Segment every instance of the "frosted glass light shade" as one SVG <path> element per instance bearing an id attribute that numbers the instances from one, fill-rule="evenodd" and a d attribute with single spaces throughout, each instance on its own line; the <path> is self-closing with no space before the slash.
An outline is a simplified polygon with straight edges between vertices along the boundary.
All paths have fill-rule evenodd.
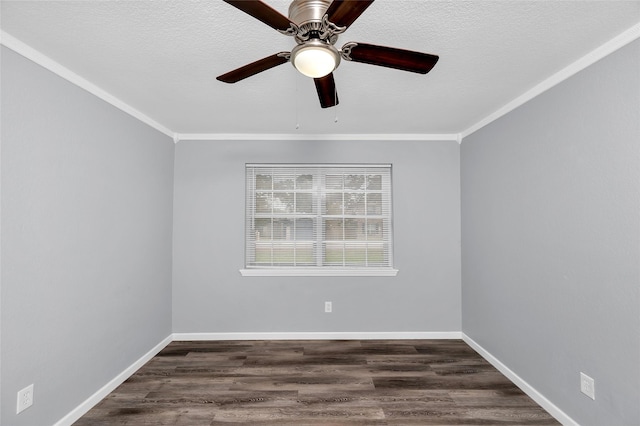
<path id="1" fill-rule="evenodd" d="M 331 45 L 321 42 L 312 41 L 298 46 L 293 49 L 291 61 L 296 69 L 304 75 L 313 78 L 318 78 L 323 77 L 333 72 L 339 63 L 340 57 L 339 52 Z"/>

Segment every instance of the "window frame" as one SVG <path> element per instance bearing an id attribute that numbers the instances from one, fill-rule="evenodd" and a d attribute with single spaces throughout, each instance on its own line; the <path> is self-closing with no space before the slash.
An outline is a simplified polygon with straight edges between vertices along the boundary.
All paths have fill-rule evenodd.
<path id="1" fill-rule="evenodd" d="M 393 207 L 392 164 L 295 164 L 247 163 L 245 167 L 245 234 L 244 238 L 245 252 L 245 267 L 239 270 L 242 276 L 397 276 L 398 270 L 394 268 L 393 249 Z M 255 169 L 291 169 L 292 172 L 307 168 L 312 171 L 313 178 L 312 201 L 315 205 L 315 212 L 308 215 L 313 217 L 314 238 L 317 245 L 326 244 L 322 231 L 329 215 L 321 210 L 328 189 L 324 178 L 334 169 L 344 169 L 343 173 L 356 169 L 387 169 L 388 189 L 388 213 L 381 212 L 382 220 L 388 222 L 387 238 L 381 239 L 381 245 L 388 245 L 386 252 L 388 259 L 388 265 L 378 266 L 356 265 L 352 266 L 338 265 L 321 265 L 324 250 L 320 247 L 315 250 L 316 258 L 315 265 L 305 266 L 283 265 L 263 265 L 255 264 L 255 257 L 251 265 L 251 255 L 255 256 L 255 222 L 257 211 L 256 194 L 260 191 L 256 188 Z M 287 220 L 287 214 L 277 215 L 273 212 L 267 215 L 273 219 Z M 291 217 L 304 219 L 304 215 L 296 216 L 298 212 L 293 212 Z M 346 222 L 348 214 L 344 213 L 338 216 Z M 383 199 L 385 191 L 384 184 L 380 189 Z M 339 192 L 348 193 L 347 188 L 343 187 Z M 271 193 L 277 192 L 273 183 Z M 346 245 L 348 241 L 344 236 L 342 242 Z M 361 216 L 371 216 L 367 211 Z M 292 193 L 299 193 L 297 187 Z M 316 182 L 320 177 L 321 186 Z M 249 175 L 250 169 L 255 174 Z M 271 235 L 271 241 L 275 240 Z M 368 193 L 369 189 L 363 190 Z"/>

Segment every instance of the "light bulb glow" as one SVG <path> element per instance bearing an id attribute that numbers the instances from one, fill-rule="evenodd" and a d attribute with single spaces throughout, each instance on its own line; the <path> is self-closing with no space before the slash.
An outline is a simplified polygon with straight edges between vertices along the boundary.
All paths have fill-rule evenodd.
<path id="1" fill-rule="evenodd" d="M 322 42 L 313 40 L 301 45 L 296 46 L 291 53 L 293 66 L 300 72 L 307 77 L 316 78 L 324 77 L 335 70 L 340 60 L 340 54 L 333 46 Z"/>
<path id="2" fill-rule="evenodd" d="M 316 78 L 325 76 L 332 72 L 335 68 L 335 63 L 334 56 L 329 53 L 326 49 L 314 47 L 309 47 L 302 50 L 295 56 L 295 67 L 303 74 L 309 77 Z"/>

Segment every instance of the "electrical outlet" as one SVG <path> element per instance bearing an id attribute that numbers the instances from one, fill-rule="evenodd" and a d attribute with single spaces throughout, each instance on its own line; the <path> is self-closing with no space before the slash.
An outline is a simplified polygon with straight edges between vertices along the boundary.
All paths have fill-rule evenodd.
<path id="1" fill-rule="evenodd" d="M 583 393 L 595 401 L 595 386 L 594 379 L 581 372 L 580 375 L 580 388 L 582 393 Z"/>
<path id="2" fill-rule="evenodd" d="M 17 415 L 29 407 L 33 404 L 33 399 L 34 387 L 33 383 L 17 393 Z"/>
<path id="3" fill-rule="evenodd" d="M 332 302 L 330 301 L 325 301 L 325 313 L 331 313 L 332 311 Z"/>

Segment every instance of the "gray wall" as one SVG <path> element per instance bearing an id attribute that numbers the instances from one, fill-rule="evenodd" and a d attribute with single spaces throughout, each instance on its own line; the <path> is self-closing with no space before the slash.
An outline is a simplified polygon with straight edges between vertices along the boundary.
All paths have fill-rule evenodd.
<path id="1" fill-rule="evenodd" d="M 348 332 L 459 331 L 461 326 L 460 297 L 460 236 L 459 145 L 454 141 L 183 141 L 176 146 L 174 220 L 173 332 Z M 395 265 L 401 272 L 395 277 L 242 277 L 238 270 L 244 266 L 244 163 L 393 163 Z M 324 314 L 325 300 L 333 301 L 333 314 Z"/>
<path id="2" fill-rule="evenodd" d="M 462 270 L 463 331 L 582 425 L 639 425 L 640 421 L 640 179 L 640 41 L 634 42 L 463 140 L 461 152 L 462 232 L 463 237 Z M 578 375 L 581 370 L 595 379 L 595 402 L 580 393 Z"/>
<path id="3" fill-rule="evenodd" d="M 1 264 L 1 423 L 14 426 L 54 423 L 172 332 L 332 332 L 463 331 L 581 424 L 640 424 L 640 289 L 640 42 L 633 43 L 465 139 L 461 149 L 455 142 L 363 141 L 210 141 L 173 143 L 170 139 L 14 53 L 2 47 Z M 244 164 L 250 162 L 393 163 L 396 278 L 240 277 L 244 253 Z M 16 391 L 34 382 L 35 406 L 15 416 Z M 596 378 L 596 401 L 592 401 L 579 392 L 579 370 Z M 325 299 L 335 302 L 332 315 L 322 312 Z M 461 269 L 460 211 L 464 238 Z"/>
<path id="4" fill-rule="evenodd" d="M 171 247 L 173 164 L 174 145 L 171 139 L 75 86 L 3 47 L 2 52 L 1 157 L 2 247 L 1 283 L 2 387 L 2 426 L 45 425 L 56 422 L 165 338 L 171 333 Z M 15 414 L 16 392 L 31 383 L 35 384 L 33 406 L 19 415 Z"/>

